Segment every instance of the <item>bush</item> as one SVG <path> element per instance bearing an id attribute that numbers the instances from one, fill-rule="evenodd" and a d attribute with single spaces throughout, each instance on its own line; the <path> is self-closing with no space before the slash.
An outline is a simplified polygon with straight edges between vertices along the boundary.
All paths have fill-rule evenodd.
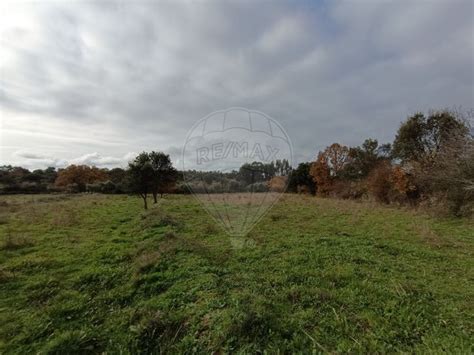
<path id="1" fill-rule="evenodd" d="M 95 183 L 86 185 L 86 190 L 87 192 L 91 192 L 109 194 L 119 193 L 121 192 L 116 185 L 112 181 L 108 180 L 109 181 Z"/>
<path id="2" fill-rule="evenodd" d="M 338 180 L 333 183 L 332 188 L 328 196 L 339 198 L 346 199 L 360 199 L 367 195 L 367 189 L 365 181 L 356 181 Z"/>
<path id="3" fill-rule="evenodd" d="M 256 182 L 258 183 L 251 184 L 246 187 L 246 191 L 249 192 L 266 192 L 269 190 L 266 182 Z"/>
<path id="4" fill-rule="evenodd" d="M 286 190 L 288 179 L 286 176 L 274 176 L 268 183 L 268 188 L 270 191 L 277 192 L 283 192 Z"/>
<path id="5" fill-rule="evenodd" d="M 367 181 L 367 189 L 369 193 L 376 201 L 387 204 L 390 202 L 390 196 L 392 188 L 390 181 L 392 170 L 390 164 L 386 162 L 380 164 L 370 172 Z"/>

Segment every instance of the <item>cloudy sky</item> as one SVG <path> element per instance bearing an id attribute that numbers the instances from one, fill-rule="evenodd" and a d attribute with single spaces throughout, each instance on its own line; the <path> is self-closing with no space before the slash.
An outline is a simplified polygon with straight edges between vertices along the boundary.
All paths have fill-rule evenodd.
<path id="1" fill-rule="evenodd" d="M 474 93 L 474 1 L 449 0 L 371 1 L 131 1 L 54 1 L 2 2 L 0 13 L 0 164 L 21 165 L 30 168 L 82 163 L 108 167 L 124 164 L 136 152 L 144 150 L 163 150 L 178 158 L 188 131 L 196 121 L 214 111 L 236 106 L 261 111 L 280 122 L 293 142 L 296 161 L 311 160 L 318 150 L 335 141 L 349 145 L 358 144 L 366 137 L 374 137 L 383 142 L 391 141 L 400 122 L 409 114 L 433 108 L 455 107 L 472 108 Z"/>

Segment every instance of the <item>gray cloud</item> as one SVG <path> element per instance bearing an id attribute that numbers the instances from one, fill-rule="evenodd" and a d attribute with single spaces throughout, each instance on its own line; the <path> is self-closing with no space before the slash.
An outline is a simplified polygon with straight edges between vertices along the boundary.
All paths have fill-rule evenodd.
<path id="1" fill-rule="evenodd" d="M 33 169 L 45 166 L 50 166 L 60 168 L 66 167 L 71 164 L 80 165 L 86 165 L 95 166 L 103 168 L 110 168 L 118 166 L 121 167 L 126 167 L 128 163 L 136 156 L 136 152 L 130 152 L 121 157 L 107 156 L 103 156 L 96 152 L 91 153 L 69 159 L 59 159 L 51 156 L 39 154 L 31 151 L 21 150 L 16 152 L 13 154 L 18 160 L 22 166 Z"/>
<path id="2" fill-rule="evenodd" d="M 279 2 L 67 2 L 9 3 L 7 11 L 0 15 L 1 47 L 0 101 L 3 121 L 0 145 L 0 163 L 22 163 L 27 157 L 16 154 L 18 147 L 51 159 L 42 159 L 42 163 L 81 161 L 85 163 L 119 165 L 128 152 L 154 149 L 167 151 L 176 157 L 188 131 L 197 120 L 216 110 L 237 106 L 262 111 L 280 122 L 293 140 L 296 160 L 311 159 L 319 149 L 335 141 L 358 145 L 365 137 L 376 137 L 383 141 L 391 140 L 400 121 L 416 110 L 460 106 L 470 108 L 474 96 L 473 39 L 473 1 L 353 1 L 307 3 Z"/>
<path id="3" fill-rule="evenodd" d="M 18 158 L 23 158 L 31 160 L 41 160 L 47 158 L 46 156 L 32 152 L 28 151 L 17 151 L 16 153 L 15 151 L 15 156 L 20 157 Z"/>

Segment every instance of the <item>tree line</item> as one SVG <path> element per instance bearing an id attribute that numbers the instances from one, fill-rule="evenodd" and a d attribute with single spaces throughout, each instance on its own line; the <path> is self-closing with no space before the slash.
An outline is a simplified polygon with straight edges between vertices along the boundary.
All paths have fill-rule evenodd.
<path id="1" fill-rule="evenodd" d="M 318 153 L 313 161 L 301 163 L 295 169 L 285 159 L 267 163 L 255 162 L 244 164 L 238 169 L 230 172 L 210 171 L 192 171 L 178 172 L 173 166 L 169 155 L 159 152 L 141 152 L 126 168 L 101 169 L 84 165 L 71 165 L 63 169 L 48 168 L 30 171 L 21 167 L 0 166 L 0 193 L 47 193 L 58 192 L 133 193 L 139 195 L 147 209 L 147 197 L 152 196 L 154 202 L 165 193 L 203 193 L 283 191 L 346 199 L 372 199 L 385 204 L 425 205 L 447 209 L 454 215 L 472 215 L 474 202 L 474 154 L 473 131 L 470 125 L 469 114 L 445 110 L 426 113 L 417 113 L 407 118 L 400 126 L 392 143 L 381 144 L 375 139 L 366 139 L 360 146 L 350 147 L 336 142 Z M 186 184 L 182 178 L 186 175 Z"/>
<path id="2" fill-rule="evenodd" d="M 455 215 L 472 215 L 474 204 L 474 146 L 473 131 L 470 125 L 471 114 L 445 110 L 422 113 L 417 113 L 409 117 L 400 126 L 392 144 L 379 145 L 375 139 L 367 139 L 360 147 L 349 147 L 335 143 L 318 153 L 315 161 L 311 163 L 308 171 L 316 186 L 316 193 L 321 196 L 356 199 L 368 197 L 385 204 L 393 203 L 415 205 L 426 205 L 430 207 L 445 209 Z"/>
<path id="3" fill-rule="evenodd" d="M 118 168 L 110 169 L 100 169 L 94 166 L 80 165 L 71 165 L 63 169 L 48 168 L 43 170 L 39 169 L 31 171 L 21 167 L 4 166 L 0 167 L 0 194 L 28 193 L 77 193 L 135 194 L 143 198 L 144 208 L 148 208 L 147 196 L 152 196 L 154 203 L 166 193 L 192 193 L 251 192 L 264 192 L 270 190 L 269 180 L 278 176 L 289 176 L 292 170 L 288 160 L 277 160 L 269 163 L 255 162 L 244 164 L 237 170 L 225 173 L 218 171 L 193 171 L 179 172 L 174 168 L 169 155 L 162 152 L 141 152 L 133 161 L 129 162 L 127 169 Z"/>

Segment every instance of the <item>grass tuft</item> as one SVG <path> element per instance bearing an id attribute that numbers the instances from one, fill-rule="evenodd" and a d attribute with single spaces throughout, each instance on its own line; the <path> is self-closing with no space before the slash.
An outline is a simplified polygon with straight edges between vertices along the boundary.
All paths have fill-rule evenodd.
<path id="1" fill-rule="evenodd" d="M 32 246 L 34 245 L 32 238 L 28 236 L 22 234 L 20 235 L 14 235 L 10 233 L 8 233 L 0 247 L 1 250 L 15 250 Z"/>

